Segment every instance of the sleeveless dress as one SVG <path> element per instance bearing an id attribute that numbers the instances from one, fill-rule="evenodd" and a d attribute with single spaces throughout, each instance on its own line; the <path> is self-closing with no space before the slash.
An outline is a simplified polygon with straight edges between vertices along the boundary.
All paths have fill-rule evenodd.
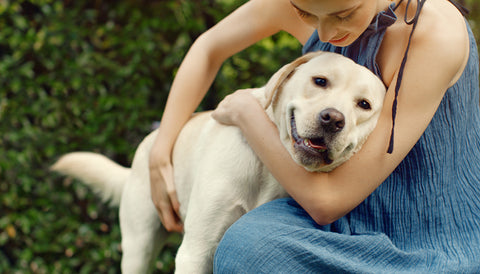
<path id="1" fill-rule="evenodd" d="M 448 89 L 433 119 L 417 143 L 393 173 L 363 202 L 347 215 L 327 226 L 318 226 L 292 198 L 279 199 L 266 204 L 246 214 L 227 231 L 216 252 L 214 270 L 219 273 L 480 273 L 480 124 L 478 62 L 477 46 L 471 30 L 467 23 L 470 42 L 470 53 L 468 63 L 457 83 Z M 320 42 L 316 31 L 304 47 L 304 52 L 322 50 L 340 53 L 365 66 L 381 77 L 380 71 L 375 61 L 377 53 L 387 27 L 397 20 L 392 5 L 388 10 L 379 13 L 370 26 L 354 44 L 344 48 L 339 48 Z"/>

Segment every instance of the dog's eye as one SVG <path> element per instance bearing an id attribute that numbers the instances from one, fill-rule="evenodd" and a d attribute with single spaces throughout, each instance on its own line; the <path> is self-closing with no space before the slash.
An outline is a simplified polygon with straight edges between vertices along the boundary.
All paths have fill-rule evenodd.
<path id="1" fill-rule="evenodd" d="M 357 104 L 359 107 L 365 110 L 370 110 L 371 108 L 371 106 L 369 102 L 365 100 L 359 100 Z"/>
<path id="2" fill-rule="evenodd" d="M 326 87 L 328 84 L 328 80 L 326 78 L 322 77 L 313 77 L 313 81 L 316 86 L 322 87 Z"/>

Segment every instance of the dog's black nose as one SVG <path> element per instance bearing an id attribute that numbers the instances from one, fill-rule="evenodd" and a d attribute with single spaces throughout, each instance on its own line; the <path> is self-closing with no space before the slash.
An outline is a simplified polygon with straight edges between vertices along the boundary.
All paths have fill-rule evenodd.
<path id="1" fill-rule="evenodd" d="M 329 132 L 334 133 L 341 131 L 345 125 L 345 118 L 343 114 L 337 110 L 332 108 L 328 108 L 320 112 L 319 118 L 321 126 L 323 127 L 325 131 Z"/>

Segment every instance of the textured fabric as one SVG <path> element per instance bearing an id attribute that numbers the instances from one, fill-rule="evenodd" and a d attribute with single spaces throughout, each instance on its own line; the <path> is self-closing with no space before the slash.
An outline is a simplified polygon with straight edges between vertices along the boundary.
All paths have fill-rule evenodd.
<path id="1" fill-rule="evenodd" d="M 217 250 L 215 258 L 215 272 L 223 273 L 394 273 L 480 273 L 480 122 L 478 68 L 478 55 L 474 37 L 468 26 L 470 42 L 470 57 L 464 72 L 456 84 L 448 89 L 430 124 L 415 146 L 391 175 L 362 203 L 347 215 L 328 226 L 319 226 L 291 199 L 281 199 L 266 204 L 246 214 L 227 231 Z M 304 48 L 304 52 L 319 50 L 338 52 L 369 68 L 381 77 L 375 58 L 386 28 L 395 22 L 396 18 L 392 8 L 378 15 L 366 32 L 350 47 L 338 48 L 318 40 L 318 36 L 315 32 Z"/>

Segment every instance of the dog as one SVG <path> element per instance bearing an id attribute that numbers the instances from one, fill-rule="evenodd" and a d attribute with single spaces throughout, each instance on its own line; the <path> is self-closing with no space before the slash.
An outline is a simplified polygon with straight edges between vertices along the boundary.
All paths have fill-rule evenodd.
<path id="1" fill-rule="evenodd" d="M 318 52 L 305 55 L 284 66 L 272 76 L 265 87 L 250 90 L 264 106 L 268 115 L 278 128 L 282 143 L 296 163 L 313 172 L 328 172 L 341 164 L 358 151 L 376 125 L 382 106 L 386 90 L 382 81 L 366 68 L 341 55 L 325 52 Z M 194 115 L 181 131 L 176 141 L 173 152 L 174 179 L 181 207 L 180 214 L 184 224 L 184 236 L 175 259 L 176 273 L 212 273 L 214 252 L 226 229 L 244 214 L 262 204 L 287 195 L 248 145 L 238 128 L 217 123 L 207 111 Z M 123 256 L 121 266 L 124 273 L 148 273 L 168 233 L 162 227 L 150 195 L 149 170 L 149 153 L 158 132 L 153 131 L 140 144 L 135 154 L 131 168 L 122 167 L 102 155 L 86 152 L 75 152 L 64 155 L 51 167 L 55 171 L 75 177 L 87 183 L 107 200 L 119 206 Z"/>

